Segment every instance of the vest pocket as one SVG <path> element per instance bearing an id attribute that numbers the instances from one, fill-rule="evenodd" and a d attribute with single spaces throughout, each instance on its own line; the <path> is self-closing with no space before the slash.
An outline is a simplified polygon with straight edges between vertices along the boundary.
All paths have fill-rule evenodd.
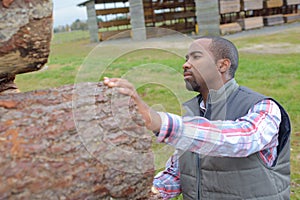
<path id="1" fill-rule="evenodd" d="M 262 196 L 271 196 L 277 193 L 277 188 L 271 175 L 265 170 L 269 170 L 261 167 L 260 167 L 251 169 L 236 171 L 216 171 L 202 170 L 202 181 L 201 179 L 202 187 L 202 194 L 201 196 L 205 199 L 249 199 L 256 198 Z"/>

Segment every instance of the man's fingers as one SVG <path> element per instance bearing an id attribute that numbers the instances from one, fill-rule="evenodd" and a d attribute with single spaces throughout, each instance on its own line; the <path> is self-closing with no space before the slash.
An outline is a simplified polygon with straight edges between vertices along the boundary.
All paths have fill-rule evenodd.
<path id="1" fill-rule="evenodd" d="M 115 83 L 121 79 L 116 78 L 112 78 L 104 77 L 104 81 L 103 81 L 105 85 L 109 86 L 110 87 L 115 87 L 116 86 Z"/>
<path id="2" fill-rule="evenodd" d="M 114 87 L 127 88 L 133 90 L 135 90 L 134 86 L 125 79 L 115 78 L 110 78 L 104 77 L 104 84 L 110 87 Z"/>
<path id="3" fill-rule="evenodd" d="M 132 96 L 133 98 L 134 94 L 134 91 L 127 88 L 118 88 L 118 92 L 125 95 Z"/>
<path id="4" fill-rule="evenodd" d="M 149 108 L 149 106 L 145 103 L 143 101 L 139 96 L 136 91 L 134 86 L 129 82 L 125 79 L 113 78 L 109 78 L 105 77 L 104 80 L 104 84 L 108 86 L 108 87 L 112 87 L 117 89 L 119 93 L 126 95 L 132 98 L 137 106 L 139 112 L 142 116 L 145 122 L 145 126 L 150 130 L 157 131 L 159 130 L 161 125 L 161 121 L 160 116 Z M 156 120 L 155 121 L 154 124 L 152 118 Z"/>
<path id="5" fill-rule="evenodd" d="M 104 77 L 104 84 L 108 86 L 109 87 L 114 87 L 118 88 L 118 92 L 120 92 L 122 94 L 130 96 L 134 98 L 136 97 L 135 92 L 135 87 L 129 82 L 125 79 L 117 78 L 112 78 Z"/>

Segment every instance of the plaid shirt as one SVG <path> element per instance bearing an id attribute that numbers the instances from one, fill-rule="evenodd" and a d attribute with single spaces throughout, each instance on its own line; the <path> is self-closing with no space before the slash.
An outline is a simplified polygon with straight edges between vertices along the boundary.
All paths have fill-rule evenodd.
<path id="1" fill-rule="evenodd" d="M 182 117 L 168 113 L 159 113 L 162 121 L 161 129 L 157 136 L 158 142 L 166 143 L 182 150 L 187 150 L 201 154 L 212 156 L 229 157 L 246 157 L 258 151 L 261 158 L 267 166 L 271 166 L 276 158 L 277 154 L 278 136 L 279 127 L 281 120 L 281 113 L 279 108 L 276 103 L 268 99 L 260 102 L 255 105 L 249 110 L 248 114 L 234 121 L 229 120 L 225 121 L 210 121 L 202 117 Z M 155 176 L 153 183 L 156 188 L 160 191 L 161 196 L 165 199 L 173 198 L 181 193 L 178 157 L 179 156 L 176 152 L 168 161 L 166 165 L 166 169 Z"/>

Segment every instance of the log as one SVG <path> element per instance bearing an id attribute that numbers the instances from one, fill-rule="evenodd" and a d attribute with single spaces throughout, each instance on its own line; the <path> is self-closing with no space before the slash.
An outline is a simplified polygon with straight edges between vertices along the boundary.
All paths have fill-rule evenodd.
<path id="1" fill-rule="evenodd" d="M 20 0 L 12 0 L 8 1 L 3 1 L 0 4 L 0 82 L 5 81 L 7 77 L 13 77 L 17 74 L 35 71 L 41 69 L 48 59 L 50 48 L 50 42 L 52 35 L 52 0 L 32 0 L 28 1 Z"/>
<path id="2" fill-rule="evenodd" d="M 109 89 L 101 83 L 81 83 L 74 86 L 70 85 L 58 88 L 15 94 L 3 94 L 0 98 L 0 199 L 107 199 L 111 197 L 117 199 L 147 199 L 151 188 L 154 170 L 154 163 L 151 148 L 152 137 L 143 126 L 143 122 L 138 114 L 134 104 L 125 96 L 116 94 L 113 89 Z"/>
<path id="3" fill-rule="evenodd" d="M 259 28 L 263 27 L 264 25 L 263 21 L 263 17 L 248 17 L 250 18 L 245 18 L 238 20 L 238 22 L 241 26 L 243 30 L 247 30 Z"/>

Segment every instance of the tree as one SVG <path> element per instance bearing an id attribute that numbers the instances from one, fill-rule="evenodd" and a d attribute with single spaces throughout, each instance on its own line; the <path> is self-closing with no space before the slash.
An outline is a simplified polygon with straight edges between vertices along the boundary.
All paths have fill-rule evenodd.
<path id="1" fill-rule="evenodd" d="M 76 19 L 71 25 L 71 27 L 70 25 L 71 30 L 88 30 L 88 26 L 86 22 L 81 21 L 80 19 Z"/>

